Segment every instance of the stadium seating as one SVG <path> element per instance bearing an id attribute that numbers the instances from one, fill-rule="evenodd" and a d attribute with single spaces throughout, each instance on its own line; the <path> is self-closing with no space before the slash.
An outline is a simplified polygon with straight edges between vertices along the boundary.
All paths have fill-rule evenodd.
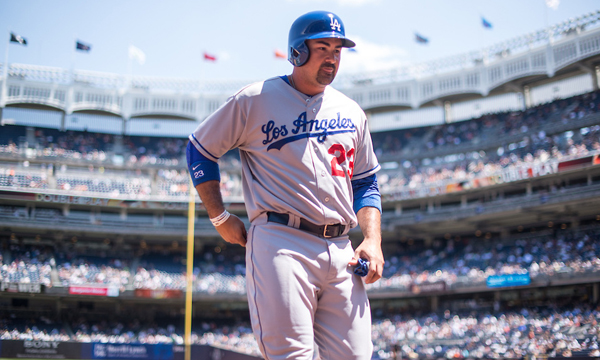
<path id="1" fill-rule="evenodd" d="M 581 356 L 598 356 L 598 329 L 597 324 L 600 314 L 597 308 L 552 304 L 545 306 L 490 312 L 474 309 L 470 312 L 456 313 L 448 311 L 415 317 L 401 315 L 389 318 L 376 320 L 373 326 L 373 338 L 377 353 L 384 359 L 392 355 L 395 347 L 402 358 L 430 358 L 521 358 L 527 356 L 572 357 L 576 351 Z"/>
<path id="2" fill-rule="evenodd" d="M 373 142 L 384 169 L 378 174 L 381 191 L 395 201 L 404 190 L 470 180 L 479 176 L 491 176 L 506 168 L 600 154 L 600 92 L 596 91 L 521 111 L 485 115 L 480 118 L 443 125 L 373 133 Z M 181 210 L 126 209 L 37 204 L 31 205 L 0 204 L 0 221 L 26 226 L 34 223 L 42 228 L 89 229 L 110 234 L 102 247 L 84 236 L 68 241 L 54 241 L 49 230 L 39 239 L 2 238 L 0 281 L 19 284 L 38 283 L 57 290 L 79 285 L 117 287 L 120 291 L 151 290 L 185 290 L 187 283 L 181 247 L 168 248 L 173 237 L 153 241 L 162 245 L 161 252 L 142 247 L 137 237 L 127 248 L 113 246 L 112 239 L 126 231 L 184 229 L 188 220 Z M 76 131 L 67 131 L 6 125 L 0 135 L 0 189 L 138 200 L 183 201 L 188 195 L 189 179 L 182 155 L 188 139 L 123 136 Z M 600 218 L 582 224 L 527 229 L 509 234 L 456 236 L 424 242 L 401 239 L 383 244 L 386 263 L 382 280 L 367 286 L 369 294 L 396 299 L 415 297 L 414 286 L 444 283 L 444 295 L 460 293 L 469 294 L 486 291 L 489 276 L 526 274 L 535 286 L 543 287 L 551 283 L 594 283 L 600 276 Z M 469 300 L 470 309 L 454 309 L 449 299 L 433 312 L 374 309 L 373 340 L 377 356 L 386 360 L 398 355 L 404 358 L 519 358 L 527 356 L 599 356 L 600 312 L 588 302 L 580 303 L 547 302 L 513 305 L 508 301 L 491 305 Z M 137 319 L 127 321 L 116 316 L 104 320 L 91 312 L 74 319 L 64 314 L 57 318 L 30 310 L 20 313 L 0 313 L 0 339 L 157 344 L 183 344 L 182 319 L 152 323 Z M 206 246 L 196 253 L 193 278 L 193 293 L 205 297 L 242 296 L 246 293 L 244 251 Z M 259 350 L 246 321 L 233 324 L 203 322 L 193 328 L 193 343 L 206 344 L 256 355 Z M 229 153 L 221 159 L 222 178 L 221 191 L 226 198 L 241 198 L 241 177 L 238 154 Z M 386 211 L 383 215 L 411 223 L 425 215 L 420 207 L 397 213 Z M 514 209 L 524 203 L 524 196 L 507 194 L 492 205 Z M 450 204 L 427 215 L 447 220 L 460 206 Z M 556 197 L 590 190 L 575 183 L 556 189 Z M 460 209 L 464 213 L 479 213 L 485 204 L 472 202 Z M 532 189 L 531 196 L 541 202 L 546 190 Z M 196 226 L 208 226 L 205 218 L 197 220 Z"/>
<path id="3" fill-rule="evenodd" d="M 576 306 L 569 304 L 551 303 L 544 306 L 515 308 L 493 311 L 479 310 L 475 302 L 471 311 L 454 312 L 449 310 L 419 315 L 393 314 L 383 318 L 375 316 L 372 328 L 375 358 L 384 359 L 399 355 L 403 358 L 521 358 L 526 356 L 547 357 L 598 356 L 598 323 L 600 311 L 589 306 Z M 181 318 L 149 323 L 139 318 L 111 318 L 100 320 L 90 320 L 80 316 L 72 320 L 50 320 L 42 316 L 30 327 L 25 319 L 13 316 L 5 316 L 0 322 L 0 339 L 115 343 L 168 344 L 183 344 L 183 333 L 180 327 L 173 325 L 173 320 L 181 324 Z M 238 323 L 234 326 L 203 323 L 192 328 L 192 343 L 211 345 L 257 356 L 258 346 L 247 323 Z"/>
<path id="4" fill-rule="evenodd" d="M 600 105 L 596 91 L 532 108 L 525 111 L 486 115 L 480 118 L 453 124 L 372 134 L 381 162 L 398 162 L 397 167 L 379 173 L 379 184 L 383 193 L 393 194 L 430 186 L 444 186 L 448 183 L 458 183 L 482 176 L 495 176 L 507 167 L 547 163 L 567 158 L 600 153 L 600 127 L 597 116 Z M 0 187 L 53 189 L 82 194 L 103 194 L 115 197 L 134 197 L 155 196 L 161 199 L 181 199 L 187 195 L 189 184 L 187 172 L 180 161 L 186 141 L 179 139 L 154 139 L 147 137 L 126 137 L 125 146 L 129 151 L 128 164 L 146 164 L 151 157 L 154 165 L 164 164 L 165 168 L 158 169 L 155 176 L 146 172 L 127 174 L 126 170 L 107 172 L 103 167 L 84 172 L 80 169 L 69 167 L 50 175 L 42 168 L 15 168 L 8 164 L 0 164 Z M 100 158 L 100 154 L 112 147 L 113 136 L 69 131 L 65 135 L 56 130 L 36 129 L 35 134 L 39 154 L 87 159 L 92 163 Z M 241 179 L 239 169 L 234 171 L 223 170 L 221 189 L 225 197 L 241 197 Z M 238 162 L 236 153 L 232 152 L 223 158 L 224 170 Z M 19 133 L 17 126 L 9 126 L 10 133 Z M 10 149 L 9 140 L 5 139 L 4 150 Z"/>
<path id="5" fill-rule="evenodd" d="M 488 276 L 511 274 L 528 274 L 532 281 L 544 282 L 551 280 L 600 276 L 600 224 L 591 224 L 576 229 L 554 230 L 532 233 L 516 234 L 506 239 L 492 238 L 484 242 L 475 237 L 443 242 L 437 241 L 427 247 L 423 243 L 399 244 L 385 250 L 387 262 L 382 279 L 378 282 L 367 286 L 369 292 L 389 292 L 410 293 L 412 285 L 443 282 L 448 290 L 479 286 L 485 287 Z M 58 255 L 53 257 L 60 282 L 54 285 L 60 286 L 100 284 L 113 285 L 120 288 L 171 289 L 183 290 L 186 286 L 185 271 L 180 254 L 168 252 L 116 258 L 109 261 L 104 257 L 95 256 L 92 248 L 89 255 L 71 252 L 67 259 L 61 251 L 47 250 Z M 245 294 L 245 270 L 243 254 L 230 254 L 226 257 L 206 252 L 194 265 L 194 291 L 210 294 Z M 48 264 L 50 256 L 45 254 L 40 262 L 39 256 L 20 256 L 15 247 L 12 251 L 17 260 L 2 263 L 2 278 L 11 282 L 21 283 L 38 281 L 50 286 L 51 270 Z M 128 264 L 137 263 L 137 269 L 130 269 Z"/>

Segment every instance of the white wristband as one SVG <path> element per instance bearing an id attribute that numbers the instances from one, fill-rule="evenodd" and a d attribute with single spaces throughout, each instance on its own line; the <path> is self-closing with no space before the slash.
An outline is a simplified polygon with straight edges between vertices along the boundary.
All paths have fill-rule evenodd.
<path id="1" fill-rule="evenodd" d="M 216 227 L 220 226 L 221 225 L 227 221 L 231 214 L 226 210 L 224 210 L 224 212 L 218 216 L 214 218 L 210 218 L 211 223 Z"/>

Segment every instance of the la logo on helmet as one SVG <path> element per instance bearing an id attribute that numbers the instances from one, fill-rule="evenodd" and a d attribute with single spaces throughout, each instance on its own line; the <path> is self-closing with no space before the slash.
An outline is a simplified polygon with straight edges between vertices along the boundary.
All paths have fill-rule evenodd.
<path id="1" fill-rule="evenodd" d="M 330 16 L 331 21 L 330 25 L 332 30 L 335 30 L 337 27 L 337 31 L 340 32 L 341 30 L 341 26 L 337 19 L 335 18 L 334 18 L 333 14 L 328 14 L 329 18 Z"/>

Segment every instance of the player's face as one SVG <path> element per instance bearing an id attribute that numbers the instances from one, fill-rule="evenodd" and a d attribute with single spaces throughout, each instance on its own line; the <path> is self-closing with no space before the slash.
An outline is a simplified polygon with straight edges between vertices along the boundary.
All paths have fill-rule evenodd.
<path id="1" fill-rule="evenodd" d="M 323 87 L 330 84 L 336 76 L 340 61 L 342 45 L 342 40 L 334 38 L 326 38 L 324 39 L 315 39 L 307 40 L 307 45 L 310 52 L 310 56 L 308 62 L 303 66 L 308 73 L 307 75 L 312 78 L 312 80 Z"/>

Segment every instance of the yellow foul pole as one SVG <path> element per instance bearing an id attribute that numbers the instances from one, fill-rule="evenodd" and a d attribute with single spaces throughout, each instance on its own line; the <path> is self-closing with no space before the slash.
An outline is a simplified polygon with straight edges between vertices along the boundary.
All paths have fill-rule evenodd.
<path id="1" fill-rule="evenodd" d="M 195 209 L 195 195 L 196 191 L 193 184 L 192 180 L 190 176 L 188 213 L 188 224 L 187 243 L 186 278 L 187 282 L 186 287 L 185 312 L 185 341 L 185 360 L 191 360 L 191 333 L 192 311 L 193 276 L 194 243 L 194 231 Z"/>

